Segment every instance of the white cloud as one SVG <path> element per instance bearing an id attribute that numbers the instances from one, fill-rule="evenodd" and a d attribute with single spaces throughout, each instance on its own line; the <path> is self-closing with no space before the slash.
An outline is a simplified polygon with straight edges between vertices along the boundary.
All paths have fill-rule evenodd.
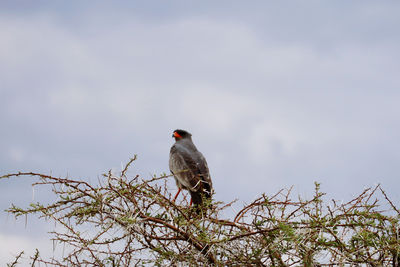
<path id="1" fill-rule="evenodd" d="M 9 152 L 9 158 L 13 161 L 19 162 L 23 162 L 26 156 L 26 152 L 22 149 L 21 148 L 11 147 L 13 148 L 9 148 L 8 154 Z"/>
<path id="2" fill-rule="evenodd" d="M 21 165 L 58 172 L 98 173 L 118 164 L 134 153 L 141 153 L 137 165 L 141 172 L 168 171 L 167 161 L 171 130 L 180 127 L 192 131 L 196 144 L 207 157 L 220 199 L 230 200 L 234 196 L 252 197 L 257 193 L 296 184 L 308 188 L 316 178 L 334 192 L 355 192 L 353 186 L 366 185 L 378 179 L 393 189 L 397 186 L 399 150 L 397 139 L 399 131 L 399 63 L 398 14 L 386 6 L 377 9 L 352 7 L 345 12 L 328 6 L 299 10 L 273 5 L 256 12 L 247 5 L 243 10 L 224 10 L 225 14 L 186 12 L 155 19 L 116 9 L 111 21 L 105 14 L 113 13 L 94 9 L 75 20 L 73 14 L 59 10 L 3 15 L 0 20 L 2 39 L 0 46 L 0 77 L 2 81 L 0 113 L 3 153 L 0 157 L 5 160 L 0 168 L 20 169 Z M 336 21 L 339 14 L 344 20 Z M 345 183 L 347 188 L 338 188 Z"/>
<path id="3" fill-rule="evenodd" d="M 252 115 L 251 100 L 253 100 L 245 95 L 237 94 L 233 92 L 225 91 L 220 88 L 215 88 L 204 85 L 198 85 L 193 87 L 183 88 L 178 97 L 176 102 L 177 106 L 173 110 L 179 114 L 178 116 L 192 127 L 198 125 L 205 129 L 211 134 L 219 134 L 219 135 L 231 133 L 237 130 L 237 124 L 245 118 Z"/>
<path id="4" fill-rule="evenodd" d="M 23 266 L 31 262 L 30 257 L 34 256 L 37 248 L 41 254 L 40 254 L 43 258 L 47 257 L 52 256 L 52 242 L 47 239 L 41 239 L 24 236 L 11 235 L 3 233 L 0 233 L 0 265 L 5 267 L 7 263 L 12 263 L 15 259 L 18 254 L 23 251 L 24 253 L 19 263 L 22 263 Z"/>

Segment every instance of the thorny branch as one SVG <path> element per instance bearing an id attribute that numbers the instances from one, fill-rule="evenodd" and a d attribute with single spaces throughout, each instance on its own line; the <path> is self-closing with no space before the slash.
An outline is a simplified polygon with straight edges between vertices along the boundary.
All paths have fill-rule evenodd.
<path id="1" fill-rule="evenodd" d="M 222 219 L 221 212 L 229 208 L 232 203 L 214 202 L 198 216 L 188 205 L 186 199 L 178 203 L 173 202 L 167 183 L 168 175 L 143 180 L 139 176 L 129 179 L 127 173 L 130 165 L 136 160 L 136 156 L 128 162 L 119 175 L 114 175 L 111 171 L 104 175 L 104 179 L 95 184 L 82 181 L 29 172 L 3 175 L 0 179 L 27 176 L 39 178 L 32 185 L 50 185 L 58 200 L 48 205 L 36 203 L 27 208 L 20 208 L 13 205 L 6 211 L 18 217 L 29 214 L 37 214 L 41 217 L 55 221 L 60 227 L 51 233 L 53 241 L 67 246 L 67 255 L 60 258 L 42 259 L 38 251 L 33 258 L 32 266 L 37 263 L 54 266 L 141 266 L 149 264 L 161 266 L 182 264 L 187 265 L 239 266 L 247 265 L 264 266 L 324 266 L 365 264 L 371 266 L 399 266 L 400 243 L 399 238 L 399 210 L 389 198 L 380 185 L 365 190 L 350 202 L 338 204 L 336 200 L 326 203 L 317 183 L 314 196 L 308 200 L 298 199 L 292 200 L 292 188 L 281 190 L 273 196 L 263 195 L 251 203 L 244 206 L 232 219 Z M 16 266 L 22 254 L 21 252 L 9 266 Z"/>

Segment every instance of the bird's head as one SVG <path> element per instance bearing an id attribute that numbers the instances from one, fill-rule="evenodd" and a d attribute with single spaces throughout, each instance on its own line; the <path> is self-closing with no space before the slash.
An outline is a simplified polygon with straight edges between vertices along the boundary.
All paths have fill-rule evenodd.
<path id="1" fill-rule="evenodd" d="M 189 138 L 190 139 L 192 135 L 188 132 L 184 130 L 178 129 L 173 132 L 172 137 L 177 141 L 181 139 L 185 139 Z"/>

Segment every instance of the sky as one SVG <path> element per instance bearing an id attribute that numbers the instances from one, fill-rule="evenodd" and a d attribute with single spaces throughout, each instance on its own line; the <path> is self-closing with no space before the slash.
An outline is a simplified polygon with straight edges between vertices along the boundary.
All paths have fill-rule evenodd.
<path id="1" fill-rule="evenodd" d="M 400 153 L 398 138 L 400 134 L 400 2 L 391 1 L 242 1 L 82 1 L 74 3 L 59 1 L 26 1 L 0 1 L 0 174 L 29 171 L 94 181 L 110 169 L 117 171 L 136 153 L 138 158 L 130 172 L 144 178 L 167 172 L 172 131 L 180 127 L 192 133 L 194 143 L 207 159 L 216 193 L 214 199 L 227 202 L 238 198 L 237 208 L 263 193 L 271 194 L 294 185 L 295 196 L 311 196 L 316 180 L 329 198 L 349 200 L 364 189 L 380 183 L 398 206 L 400 198 L 397 194 Z M 8 262 L 23 249 L 30 256 L 37 246 L 46 255 L 52 255 L 52 243 L 48 240 L 53 226 L 34 217 L 16 220 L 4 212 L 11 204 L 26 205 L 33 201 L 52 201 L 55 197 L 45 188 L 32 190 L 30 178 L 0 180 L 0 265 Z"/>

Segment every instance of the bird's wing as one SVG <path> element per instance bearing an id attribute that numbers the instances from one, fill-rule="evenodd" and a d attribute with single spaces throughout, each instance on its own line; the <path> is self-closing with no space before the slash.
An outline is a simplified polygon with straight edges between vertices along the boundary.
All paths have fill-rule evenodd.
<path id="1" fill-rule="evenodd" d="M 196 153 L 197 155 L 196 163 L 199 170 L 200 179 L 201 179 L 204 185 L 204 188 L 210 195 L 212 191 L 212 183 L 207 162 L 205 158 L 201 153 L 197 151 Z"/>
<path id="2" fill-rule="evenodd" d="M 201 165 L 197 163 L 189 151 L 183 147 L 178 147 L 174 144 L 171 148 L 170 155 L 169 166 L 171 171 L 180 184 L 190 191 L 198 191 L 202 187 L 201 180 L 203 180 L 202 175 L 201 169 L 202 169 Z"/>

